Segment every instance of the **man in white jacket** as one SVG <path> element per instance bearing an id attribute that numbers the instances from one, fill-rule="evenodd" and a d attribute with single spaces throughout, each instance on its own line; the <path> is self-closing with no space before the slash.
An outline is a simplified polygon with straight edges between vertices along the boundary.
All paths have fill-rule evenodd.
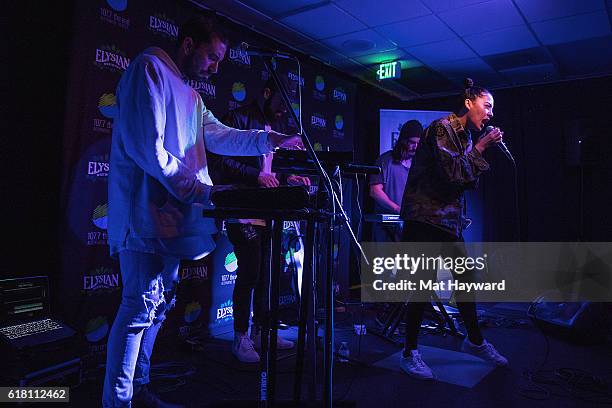
<path id="1" fill-rule="evenodd" d="M 228 41 L 214 20 L 202 17 L 192 19 L 181 27 L 178 48 L 174 59 L 159 47 L 148 48 L 134 59 L 120 80 L 117 90 L 118 115 L 114 123 L 110 163 L 108 229 L 111 255 L 119 258 L 123 285 L 122 300 L 108 339 L 106 372 L 103 395 L 103 407 L 136 406 L 167 406 L 148 390 L 150 359 L 156 335 L 174 299 L 163 292 L 172 293 L 177 278 L 180 259 L 199 259 L 215 249 L 211 234 L 216 231 L 213 220 L 202 218 L 202 209 L 211 206 L 210 198 L 212 183 L 207 170 L 206 150 L 225 155 L 259 155 L 269 153 L 277 147 L 299 147 L 301 142 L 297 136 L 290 137 L 273 131 L 237 130 L 223 125 L 206 108 L 199 94 L 184 82 L 188 79 L 203 80 L 216 73 L 227 49 Z"/>

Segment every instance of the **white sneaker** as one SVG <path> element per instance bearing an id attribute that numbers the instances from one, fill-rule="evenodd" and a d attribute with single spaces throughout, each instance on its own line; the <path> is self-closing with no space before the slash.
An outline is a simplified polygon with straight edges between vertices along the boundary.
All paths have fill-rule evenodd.
<path id="1" fill-rule="evenodd" d="M 495 364 L 495 365 L 503 367 L 508 365 L 508 360 L 503 356 L 494 348 L 492 344 L 484 340 L 482 345 L 478 346 L 471 343 L 467 337 L 466 337 L 461 347 L 462 351 L 473 355 L 478 357 L 484 360 Z"/>
<path id="2" fill-rule="evenodd" d="M 240 333 L 236 332 L 234 336 L 234 339 L 232 347 L 232 352 L 236 357 L 240 361 L 246 363 L 255 363 L 260 361 L 260 357 L 258 353 L 254 350 L 253 344 L 247 333 Z"/>
<path id="3" fill-rule="evenodd" d="M 418 350 L 411 350 L 411 354 L 410 357 L 404 357 L 402 353 L 400 360 L 400 368 L 409 375 L 418 379 L 431 380 L 435 378 L 433 373 L 431 369 L 424 363 Z"/>
<path id="4" fill-rule="evenodd" d="M 294 342 L 283 338 L 277 333 L 277 350 L 283 350 L 292 349 L 294 346 Z M 253 328 L 251 330 L 251 339 L 254 344 L 254 348 L 261 349 L 261 330 Z"/>

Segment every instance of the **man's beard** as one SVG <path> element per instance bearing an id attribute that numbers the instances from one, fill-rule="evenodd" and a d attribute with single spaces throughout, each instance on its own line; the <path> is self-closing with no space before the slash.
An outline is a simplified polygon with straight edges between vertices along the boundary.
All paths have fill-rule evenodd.
<path id="1" fill-rule="evenodd" d="M 181 70 L 188 79 L 200 81 L 208 79 L 207 77 L 199 75 L 199 71 L 196 68 L 194 61 L 195 54 L 191 54 L 186 56 Z"/>
<path id="2" fill-rule="evenodd" d="M 402 161 L 408 160 L 412 160 L 413 159 L 415 155 L 415 151 L 405 150 L 406 151 L 402 151 Z"/>

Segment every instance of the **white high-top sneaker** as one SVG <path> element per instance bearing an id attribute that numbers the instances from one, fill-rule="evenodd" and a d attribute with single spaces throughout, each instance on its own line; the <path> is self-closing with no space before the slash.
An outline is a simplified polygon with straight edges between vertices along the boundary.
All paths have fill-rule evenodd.
<path id="1" fill-rule="evenodd" d="M 484 360 L 495 364 L 495 365 L 503 367 L 508 365 L 508 360 L 503 356 L 494 348 L 492 344 L 484 340 L 482 345 L 479 346 L 472 344 L 466 336 L 461 348 L 465 353 L 471 354 L 480 358 Z"/>
<path id="2" fill-rule="evenodd" d="M 243 333 L 235 332 L 234 339 L 232 347 L 232 352 L 236 357 L 239 361 L 247 363 L 255 363 L 260 361 L 260 357 L 256 350 L 254 349 L 253 344 L 247 333 Z"/>
<path id="3" fill-rule="evenodd" d="M 424 363 L 418 350 L 410 350 L 410 357 L 404 357 L 402 353 L 400 360 L 400 368 L 409 375 L 419 379 L 430 380 L 434 379 L 434 375 L 431 369 Z"/>

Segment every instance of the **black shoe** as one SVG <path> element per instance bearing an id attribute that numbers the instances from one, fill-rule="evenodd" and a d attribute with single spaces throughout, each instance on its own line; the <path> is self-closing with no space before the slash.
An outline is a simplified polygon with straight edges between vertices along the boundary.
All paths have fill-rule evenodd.
<path id="1" fill-rule="evenodd" d="M 135 408 L 182 408 L 185 406 L 165 402 L 159 399 L 159 397 L 149 389 L 146 384 L 136 389 L 132 399 L 132 407 Z"/>

